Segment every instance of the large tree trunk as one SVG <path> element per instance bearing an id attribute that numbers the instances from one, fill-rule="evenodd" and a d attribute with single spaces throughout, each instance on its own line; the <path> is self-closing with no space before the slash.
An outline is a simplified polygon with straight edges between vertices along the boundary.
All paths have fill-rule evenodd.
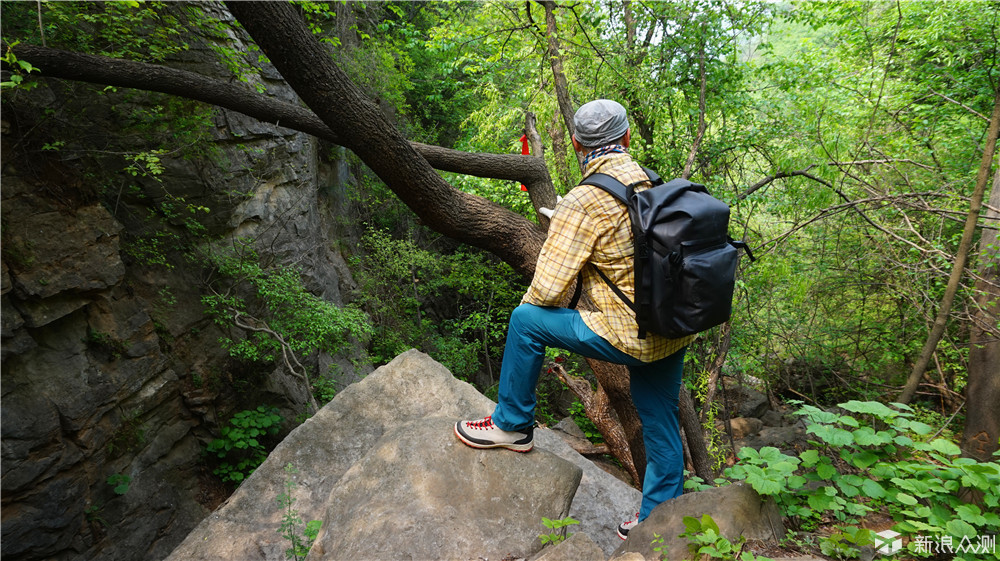
<path id="1" fill-rule="evenodd" d="M 1000 124 L 1000 89 L 995 94 L 995 104 L 989 127 L 985 146 L 967 218 L 951 275 L 930 333 L 920 355 L 911 372 L 903 390 L 896 401 L 905 404 L 911 400 L 944 332 L 948 317 L 963 274 L 978 221 L 986 186 L 989 182 L 990 173 Z"/>
<path id="2" fill-rule="evenodd" d="M 556 6 L 554 0 L 544 0 L 539 3 L 545 8 L 546 22 L 547 55 L 553 73 L 556 95 L 560 112 L 562 116 L 566 129 L 571 136 L 576 133 L 573 120 L 575 109 L 570 97 L 566 78 L 564 73 L 557 32 L 556 22 L 554 10 Z M 582 155 L 574 151 L 581 167 L 583 160 Z"/>
<path id="3" fill-rule="evenodd" d="M 983 232 L 980 242 L 979 267 L 979 278 L 975 284 L 977 305 L 973 312 L 973 324 L 971 328 L 968 376 L 965 390 L 966 400 L 966 421 L 962 442 L 963 455 L 981 461 L 989 461 L 998 448 L 1000 439 L 1000 251 L 998 229 L 1000 225 L 1000 213 L 993 209 L 1000 209 L 1000 169 L 994 175 L 988 209 L 984 214 L 988 228 Z"/>

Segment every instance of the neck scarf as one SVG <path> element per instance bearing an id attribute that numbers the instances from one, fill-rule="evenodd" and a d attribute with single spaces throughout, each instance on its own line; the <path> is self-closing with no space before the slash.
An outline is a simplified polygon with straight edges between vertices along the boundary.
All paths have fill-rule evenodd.
<path id="1" fill-rule="evenodd" d="M 627 153 L 626 149 L 621 145 L 615 144 L 613 145 L 608 145 L 597 148 L 590 152 L 585 158 L 583 162 L 584 166 L 585 166 L 592 160 L 611 153 Z"/>

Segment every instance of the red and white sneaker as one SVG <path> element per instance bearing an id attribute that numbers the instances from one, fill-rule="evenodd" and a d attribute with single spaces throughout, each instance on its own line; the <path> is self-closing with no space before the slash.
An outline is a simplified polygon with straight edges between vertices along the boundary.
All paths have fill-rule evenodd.
<path id="1" fill-rule="evenodd" d="M 455 426 L 455 435 L 465 444 L 474 448 L 491 448 L 502 447 L 521 452 L 529 452 L 533 447 L 533 426 L 519 431 L 505 431 L 497 427 L 493 422 L 490 416 L 481 419 L 457 422 Z"/>
<path id="2" fill-rule="evenodd" d="M 640 514 L 636 513 L 635 518 L 629 520 L 622 523 L 618 526 L 617 533 L 618 537 L 623 540 L 626 540 L 628 535 L 629 531 L 639 523 L 638 518 Z"/>

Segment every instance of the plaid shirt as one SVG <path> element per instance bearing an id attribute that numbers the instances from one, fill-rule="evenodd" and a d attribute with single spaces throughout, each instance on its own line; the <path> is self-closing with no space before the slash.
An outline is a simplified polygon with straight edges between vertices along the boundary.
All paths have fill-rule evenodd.
<path id="1" fill-rule="evenodd" d="M 633 243 L 629 217 L 625 205 L 598 187 L 581 184 L 571 190 L 557 206 L 551 220 L 547 238 L 539 255 L 533 280 L 521 302 L 542 306 L 560 306 L 569 299 L 574 282 L 582 270 L 583 276 L 583 289 L 596 305 L 599 311 L 581 311 L 582 318 L 589 328 L 620 350 L 644 362 L 651 362 L 668 356 L 691 342 L 695 335 L 673 340 L 649 332 L 646 339 L 640 339 L 634 313 L 603 281 L 586 263 L 590 261 L 634 301 Z M 587 165 L 583 177 L 600 172 L 614 177 L 626 185 L 648 177 L 627 153 L 612 153 L 592 159 Z M 650 187 L 649 182 L 635 187 L 640 190 Z"/>

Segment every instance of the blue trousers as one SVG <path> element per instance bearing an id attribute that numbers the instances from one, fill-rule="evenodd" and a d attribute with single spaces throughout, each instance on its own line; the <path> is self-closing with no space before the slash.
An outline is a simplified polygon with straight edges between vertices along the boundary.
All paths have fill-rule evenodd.
<path id="1" fill-rule="evenodd" d="M 587 327 L 577 310 L 523 304 L 514 309 L 510 319 L 500 376 L 498 402 L 492 417 L 497 427 L 511 432 L 534 424 L 534 411 L 536 404 L 536 387 L 547 347 L 556 347 L 587 357 L 628 366 L 630 374 L 630 392 L 641 420 L 647 461 L 639 520 L 644 520 L 656 505 L 682 494 L 684 461 L 678 421 L 678 399 L 686 347 L 661 360 L 645 363 L 619 350 Z"/>

